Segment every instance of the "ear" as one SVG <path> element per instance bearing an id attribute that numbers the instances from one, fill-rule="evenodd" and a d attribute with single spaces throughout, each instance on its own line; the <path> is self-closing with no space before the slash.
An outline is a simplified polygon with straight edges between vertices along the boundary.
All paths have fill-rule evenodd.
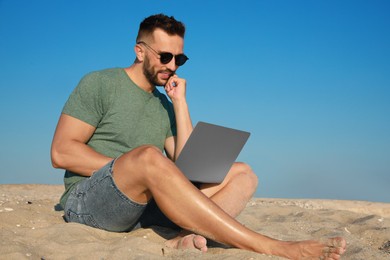
<path id="1" fill-rule="evenodd" d="M 138 44 L 137 43 L 134 47 L 134 49 L 137 60 L 142 62 L 144 59 L 144 57 L 145 53 L 143 48 Z"/>

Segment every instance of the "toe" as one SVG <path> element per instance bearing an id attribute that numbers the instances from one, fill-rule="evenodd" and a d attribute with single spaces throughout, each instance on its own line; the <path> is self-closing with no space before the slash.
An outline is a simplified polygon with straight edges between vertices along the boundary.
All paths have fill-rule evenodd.
<path id="1" fill-rule="evenodd" d="M 197 235 L 196 234 L 193 238 L 193 242 L 195 247 L 203 252 L 206 252 L 207 250 L 207 241 L 204 237 Z"/>

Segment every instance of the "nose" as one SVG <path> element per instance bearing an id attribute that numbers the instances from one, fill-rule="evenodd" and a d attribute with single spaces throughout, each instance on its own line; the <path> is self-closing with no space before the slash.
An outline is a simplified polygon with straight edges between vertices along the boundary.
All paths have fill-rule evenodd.
<path id="1" fill-rule="evenodd" d="M 172 71 L 176 71 L 177 70 L 179 66 L 178 67 L 175 63 L 175 57 L 173 57 L 171 61 L 168 63 L 166 65 L 167 68 Z"/>

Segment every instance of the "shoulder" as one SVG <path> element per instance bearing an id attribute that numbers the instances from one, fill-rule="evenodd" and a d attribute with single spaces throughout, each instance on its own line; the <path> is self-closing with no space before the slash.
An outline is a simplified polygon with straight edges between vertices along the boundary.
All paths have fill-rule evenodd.
<path id="1" fill-rule="evenodd" d="M 123 69 L 119 68 L 108 68 L 110 69 L 106 69 L 95 71 L 93 71 L 85 75 L 82 79 L 83 80 L 89 80 L 94 81 L 92 80 L 99 81 L 111 80 L 114 78 L 123 76 Z"/>
<path id="2" fill-rule="evenodd" d="M 106 69 L 91 72 L 83 76 L 79 84 L 79 88 L 85 89 L 91 91 L 100 91 L 109 92 L 113 91 L 118 84 L 118 82 L 123 81 L 123 69 L 117 68 L 112 68 Z"/>

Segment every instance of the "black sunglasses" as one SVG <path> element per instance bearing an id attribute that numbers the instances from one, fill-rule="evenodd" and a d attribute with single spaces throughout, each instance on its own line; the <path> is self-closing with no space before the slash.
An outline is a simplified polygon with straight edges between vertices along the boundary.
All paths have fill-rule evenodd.
<path id="1" fill-rule="evenodd" d="M 138 44 L 142 44 L 146 46 L 147 48 L 151 50 L 156 54 L 160 56 L 160 62 L 163 64 L 168 64 L 175 56 L 175 63 L 177 66 L 181 66 L 185 64 L 185 63 L 189 58 L 184 54 L 173 55 L 172 53 L 166 52 L 160 52 L 160 53 L 155 50 L 143 41 L 140 41 L 136 43 Z"/>

